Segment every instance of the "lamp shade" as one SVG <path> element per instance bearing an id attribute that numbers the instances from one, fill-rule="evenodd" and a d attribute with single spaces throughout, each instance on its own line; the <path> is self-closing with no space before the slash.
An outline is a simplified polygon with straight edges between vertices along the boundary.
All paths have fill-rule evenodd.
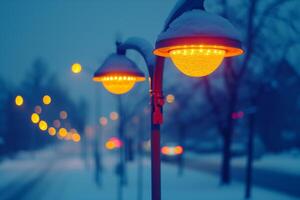
<path id="1" fill-rule="evenodd" d="M 124 94 L 130 91 L 134 86 L 136 82 L 144 81 L 145 77 L 143 73 L 139 70 L 135 63 L 128 58 L 124 55 L 115 54 L 111 54 L 104 62 L 100 67 L 95 73 L 93 79 L 94 81 L 101 82 L 105 88 L 110 92 L 114 94 Z"/>
<path id="2" fill-rule="evenodd" d="M 188 76 L 195 77 L 200 77 L 208 75 L 215 71 L 221 64 L 224 58 L 240 55 L 243 53 L 240 36 L 237 30 L 228 20 L 220 16 L 208 13 L 203 10 L 192 10 L 183 14 L 172 22 L 166 30 L 160 34 L 157 40 L 154 54 L 163 57 L 170 57 L 174 64 L 180 71 Z"/>

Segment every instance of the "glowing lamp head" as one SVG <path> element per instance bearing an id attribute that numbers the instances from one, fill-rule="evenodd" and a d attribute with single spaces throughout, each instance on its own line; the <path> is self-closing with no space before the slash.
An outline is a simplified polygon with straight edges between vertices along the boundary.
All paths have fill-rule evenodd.
<path id="1" fill-rule="evenodd" d="M 128 92 L 134 87 L 135 83 L 140 82 L 145 80 L 144 74 L 139 70 L 135 63 L 126 57 L 125 55 L 111 54 L 104 62 L 102 66 L 95 72 L 93 80 L 102 83 L 105 89 L 114 94 L 120 95 Z"/>
<path id="2" fill-rule="evenodd" d="M 191 77 L 201 77 L 206 76 L 212 73 L 221 65 L 224 58 L 236 56 L 242 54 L 241 43 L 240 37 L 238 32 L 228 20 L 219 16 L 208 13 L 203 10 L 193 10 L 185 13 L 176 19 L 167 27 L 165 31 L 160 34 L 156 43 L 156 48 L 153 54 L 164 57 L 170 57 L 176 67 L 184 74 Z"/>

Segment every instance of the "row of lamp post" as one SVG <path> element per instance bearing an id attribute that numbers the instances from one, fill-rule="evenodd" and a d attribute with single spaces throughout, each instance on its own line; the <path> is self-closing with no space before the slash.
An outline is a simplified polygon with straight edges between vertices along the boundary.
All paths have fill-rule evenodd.
<path id="1" fill-rule="evenodd" d="M 146 62 L 150 83 L 151 115 L 151 171 L 152 193 L 152 200 L 161 200 L 161 194 L 160 145 L 160 127 L 163 122 L 163 116 L 162 112 L 164 103 L 163 93 L 162 89 L 164 62 L 166 58 L 170 58 L 179 71 L 188 76 L 193 77 L 200 77 L 207 76 L 216 70 L 221 64 L 225 57 L 232 57 L 244 54 L 241 45 L 241 41 L 238 32 L 230 22 L 220 16 L 208 13 L 204 8 L 204 0 L 186 0 L 175 10 L 171 14 L 167 21 L 163 30 L 156 41 L 155 48 L 150 44 L 144 40 L 139 38 L 130 39 L 123 43 L 117 41 L 117 51 L 109 56 L 95 73 L 93 80 L 102 83 L 105 89 L 114 94 L 120 95 L 128 92 L 134 87 L 135 83 L 146 80 L 144 74 L 136 65 L 133 61 L 126 57 L 126 50 L 134 50 L 141 54 Z"/>
<path id="2" fill-rule="evenodd" d="M 68 132 L 66 128 L 60 127 L 61 125 L 60 121 L 55 119 L 53 123 L 54 127 L 47 123 L 47 121 L 41 119 L 40 115 L 42 112 L 42 107 L 38 105 L 34 107 L 34 111 L 31 115 L 30 118 L 32 123 L 38 125 L 38 128 L 42 131 L 48 131 L 49 136 L 54 136 L 57 134 L 58 138 L 61 139 L 71 140 L 76 143 L 80 141 L 81 137 L 79 133 L 78 133 L 76 129 L 71 128 L 69 132 Z M 24 100 L 23 96 L 19 95 L 18 94 L 15 98 L 15 105 L 19 107 L 23 106 L 24 104 Z M 42 96 L 42 101 L 45 106 L 47 106 L 51 104 L 52 100 L 51 96 L 47 95 Z M 66 119 L 67 117 L 67 112 L 62 110 L 59 114 L 61 119 Z M 34 145 L 34 136 L 32 136 L 31 140 L 33 147 Z M 56 123 L 58 122 L 59 124 Z"/>

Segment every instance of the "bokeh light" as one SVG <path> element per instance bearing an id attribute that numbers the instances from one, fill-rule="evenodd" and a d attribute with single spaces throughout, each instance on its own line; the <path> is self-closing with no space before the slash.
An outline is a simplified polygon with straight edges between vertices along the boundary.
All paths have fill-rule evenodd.
<path id="1" fill-rule="evenodd" d="M 116 112 L 111 112 L 110 115 L 110 119 L 114 121 L 117 120 L 118 120 L 119 116 L 120 115 Z"/>
<path id="2" fill-rule="evenodd" d="M 63 138 L 67 136 L 68 133 L 66 129 L 64 128 L 60 128 L 58 132 L 58 135 Z"/>
<path id="3" fill-rule="evenodd" d="M 68 115 L 66 111 L 61 111 L 60 114 L 60 118 L 63 119 L 67 119 Z"/>
<path id="4" fill-rule="evenodd" d="M 72 72 L 76 74 L 80 73 L 82 71 L 82 67 L 81 64 L 77 63 L 74 63 L 71 68 Z"/>
<path id="5" fill-rule="evenodd" d="M 54 136 L 56 135 L 56 129 L 54 127 L 50 127 L 48 130 L 49 135 Z"/>
<path id="6" fill-rule="evenodd" d="M 47 130 L 48 126 L 47 122 L 43 120 L 42 119 L 39 123 L 39 126 L 40 130 L 45 131 Z"/>
<path id="7" fill-rule="evenodd" d="M 37 105 L 39 106 L 35 106 L 34 110 L 37 114 L 41 114 L 42 113 L 42 109 L 41 106 Z"/>
<path id="8" fill-rule="evenodd" d="M 115 137 L 110 138 L 105 144 L 105 146 L 108 150 L 112 150 L 117 148 L 121 148 L 122 146 L 122 142 L 119 138 Z"/>
<path id="9" fill-rule="evenodd" d="M 45 95 L 44 97 L 43 95 L 43 102 L 45 105 L 49 105 L 50 104 L 52 100 L 50 96 L 49 95 Z"/>
<path id="10" fill-rule="evenodd" d="M 174 150 L 176 155 L 179 155 L 183 153 L 183 147 L 181 146 L 176 146 Z"/>
<path id="11" fill-rule="evenodd" d="M 113 141 L 108 141 L 105 143 L 105 147 L 109 150 L 113 150 L 115 147 L 115 145 Z"/>
<path id="12" fill-rule="evenodd" d="M 15 104 L 18 106 L 22 106 L 24 102 L 24 100 L 22 96 L 19 95 L 15 97 Z"/>
<path id="13" fill-rule="evenodd" d="M 57 119 L 58 120 L 55 120 L 54 119 L 53 124 L 55 128 L 60 128 L 61 124 L 61 122 Z"/>
<path id="14" fill-rule="evenodd" d="M 106 117 L 101 117 L 99 120 L 100 125 L 105 126 L 107 125 L 108 121 Z"/>
<path id="15" fill-rule="evenodd" d="M 80 142 L 81 138 L 80 134 L 76 133 L 73 133 L 72 136 L 72 140 L 76 143 Z"/>
<path id="16" fill-rule="evenodd" d="M 33 113 L 31 116 L 31 121 L 35 124 L 39 123 L 40 119 L 39 115 L 37 113 Z"/>
<path id="17" fill-rule="evenodd" d="M 166 99 L 167 103 L 171 104 L 172 103 L 175 101 L 175 96 L 171 94 L 168 94 L 166 97 Z"/>

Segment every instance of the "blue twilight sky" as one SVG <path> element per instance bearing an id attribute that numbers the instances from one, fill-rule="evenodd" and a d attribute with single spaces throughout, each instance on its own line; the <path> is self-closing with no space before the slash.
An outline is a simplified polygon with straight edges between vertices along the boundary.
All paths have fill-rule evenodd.
<path id="1" fill-rule="evenodd" d="M 70 73 L 70 67 L 72 63 L 79 62 L 85 67 L 93 71 L 98 67 L 108 53 L 114 52 L 114 42 L 118 34 L 124 39 L 130 36 L 141 36 L 148 40 L 154 44 L 156 37 L 162 29 L 164 21 L 175 4 L 175 0 L 128 0 L 124 1 L 120 0 L 44 0 L 29 0 L 25 1 L 15 0 L 2 0 L 0 3 L 0 62 L 1 70 L 0 77 L 12 84 L 17 85 L 24 79 L 27 72 L 36 58 L 40 57 L 44 59 L 48 65 L 51 72 L 58 75 L 60 79 L 68 89 L 71 95 L 76 99 L 83 96 L 90 100 L 95 98 L 91 95 L 95 90 L 88 74 L 82 74 L 81 77 L 76 77 Z M 105 100 L 112 98 L 107 92 L 102 92 Z M 105 106 L 104 114 L 112 109 Z M 142 60 L 136 56 L 139 63 L 143 64 Z"/>
<path id="2" fill-rule="evenodd" d="M 43 58 L 49 67 L 50 72 L 58 76 L 60 81 L 66 87 L 73 98 L 78 101 L 81 96 L 85 98 L 90 102 L 91 109 L 94 104 L 95 94 L 95 85 L 103 97 L 102 106 L 102 114 L 106 114 L 115 109 L 115 98 L 99 86 L 91 81 L 91 77 L 88 73 L 84 73 L 79 76 L 75 76 L 70 73 L 70 67 L 72 63 L 77 62 L 81 63 L 83 67 L 91 72 L 95 71 L 109 53 L 113 52 L 115 48 L 114 43 L 119 34 L 124 41 L 127 37 L 135 36 L 139 36 L 144 38 L 153 44 L 161 31 L 165 20 L 174 6 L 178 2 L 175 0 L 28 0 L 24 1 L 20 0 L 0 0 L 0 67 L 1 65 L 0 77 L 8 82 L 12 85 L 18 85 L 24 80 L 27 72 L 31 67 L 34 60 L 39 57 Z M 214 12 L 218 10 L 217 0 L 206 2 L 207 10 Z M 136 54 L 129 55 L 141 66 L 145 69 L 141 57 Z M 291 61 L 298 63 L 297 51 L 292 51 Z M 91 116 L 95 114 L 92 109 Z M 143 83 L 146 88 L 148 83 Z M 233 0 L 236 3 L 241 0 Z M 175 69 L 173 73 L 179 73 Z M 171 67 L 167 69 L 174 70 Z"/>

